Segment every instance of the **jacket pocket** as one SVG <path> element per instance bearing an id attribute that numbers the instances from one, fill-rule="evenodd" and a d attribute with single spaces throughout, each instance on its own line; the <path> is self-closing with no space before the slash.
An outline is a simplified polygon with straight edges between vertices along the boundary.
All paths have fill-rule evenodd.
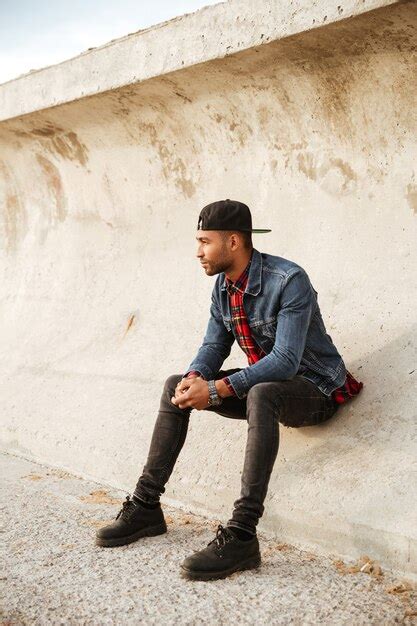
<path id="1" fill-rule="evenodd" d="M 259 337 L 267 337 L 274 340 L 275 338 L 277 326 L 277 318 L 273 317 L 266 320 L 259 320 L 249 323 L 249 325 L 253 334 Z"/>
<path id="2" fill-rule="evenodd" d="M 275 339 L 277 327 L 277 321 L 275 320 L 273 321 L 267 322 L 260 326 L 257 330 L 268 337 L 272 339 Z"/>
<path id="3" fill-rule="evenodd" d="M 224 325 L 226 328 L 229 333 L 231 330 L 232 325 L 231 323 L 231 319 L 227 317 L 222 316 L 223 321 Z"/>

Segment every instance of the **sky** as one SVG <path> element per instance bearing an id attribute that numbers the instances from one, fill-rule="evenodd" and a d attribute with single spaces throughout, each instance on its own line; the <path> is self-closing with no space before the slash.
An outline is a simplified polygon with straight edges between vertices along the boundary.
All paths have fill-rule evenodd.
<path id="1" fill-rule="evenodd" d="M 0 0 L 0 82 L 1 84 L 33 69 L 39 69 L 78 55 L 89 48 L 99 46 L 111 40 L 184 14 L 193 12 L 205 6 L 219 3 L 220 0 L 135 0 L 47 0 Z"/>

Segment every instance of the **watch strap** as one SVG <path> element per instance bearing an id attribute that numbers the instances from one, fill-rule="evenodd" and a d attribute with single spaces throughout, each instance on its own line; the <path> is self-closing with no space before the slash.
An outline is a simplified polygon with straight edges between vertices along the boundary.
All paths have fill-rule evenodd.
<path id="1" fill-rule="evenodd" d="M 213 405 L 218 405 L 222 403 L 223 399 L 218 393 L 215 384 L 215 380 L 210 380 L 206 382 L 208 382 L 209 394 L 209 403 Z"/>

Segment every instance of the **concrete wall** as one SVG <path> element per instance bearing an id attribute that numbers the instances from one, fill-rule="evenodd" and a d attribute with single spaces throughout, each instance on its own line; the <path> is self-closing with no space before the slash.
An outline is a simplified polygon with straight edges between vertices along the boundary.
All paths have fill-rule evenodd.
<path id="1" fill-rule="evenodd" d="M 306 9 L 290 3 L 280 7 L 281 20 L 267 11 L 279 3 L 259 3 L 251 21 L 251 2 L 220 4 L 116 42 L 116 49 L 105 47 L 0 86 L 1 321 L 0 340 L 2 448 L 10 453 L 45 462 L 131 491 L 144 465 L 163 384 L 169 374 L 183 372 L 200 345 L 207 320 L 213 278 L 206 277 L 195 256 L 197 216 L 204 203 L 229 196 L 249 203 L 255 226 L 272 228 L 272 233 L 253 236 L 256 249 L 293 259 L 306 269 L 316 290 L 327 329 L 349 368 L 365 385 L 360 397 L 344 408 L 326 425 L 298 430 L 281 427 L 281 443 L 259 528 L 297 545 L 354 558 L 365 553 L 392 568 L 416 577 L 416 314 L 417 224 L 415 44 L 416 2 L 345 3 L 342 8 L 328 2 Z M 239 493 L 246 434 L 246 423 L 193 410 L 187 440 L 162 500 L 226 520 Z M 163 60 L 135 81 L 127 79 L 141 46 L 154 46 Z M 246 366 L 245 354 L 235 345 L 225 367 Z M 218 26 L 236 24 L 225 50 Z M 193 42 L 206 33 L 211 45 L 193 52 Z"/>

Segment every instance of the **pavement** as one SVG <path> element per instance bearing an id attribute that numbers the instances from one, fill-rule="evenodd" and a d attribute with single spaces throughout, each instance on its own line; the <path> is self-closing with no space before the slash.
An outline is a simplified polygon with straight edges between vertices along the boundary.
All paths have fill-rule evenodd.
<path id="1" fill-rule="evenodd" d="M 142 538 L 132 544 L 115 548 L 102 548 L 93 544 L 96 529 L 114 519 L 125 497 L 125 492 L 74 476 L 64 471 L 6 454 L 1 454 L 2 567 L 1 574 L 1 625 L 40 624 L 128 624 L 202 624 L 217 625 L 230 624 L 353 625 L 417 624 L 417 585 L 384 570 L 366 554 L 356 561 L 347 562 L 333 556 L 325 557 L 301 550 L 275 539 L 267 538 L 258 530 L 262 561 L 260 569 L 236 573 L 224 579 L 211 581 L 190 581 L 180 577 L 179 566 L 183 559 L 195 550 L 201 550 L 214 536 L 218 522 L 224 524 L 226 520 L 206 518 L 168 506 L 161 500 L 169 531 L 162 536 Z"/>

